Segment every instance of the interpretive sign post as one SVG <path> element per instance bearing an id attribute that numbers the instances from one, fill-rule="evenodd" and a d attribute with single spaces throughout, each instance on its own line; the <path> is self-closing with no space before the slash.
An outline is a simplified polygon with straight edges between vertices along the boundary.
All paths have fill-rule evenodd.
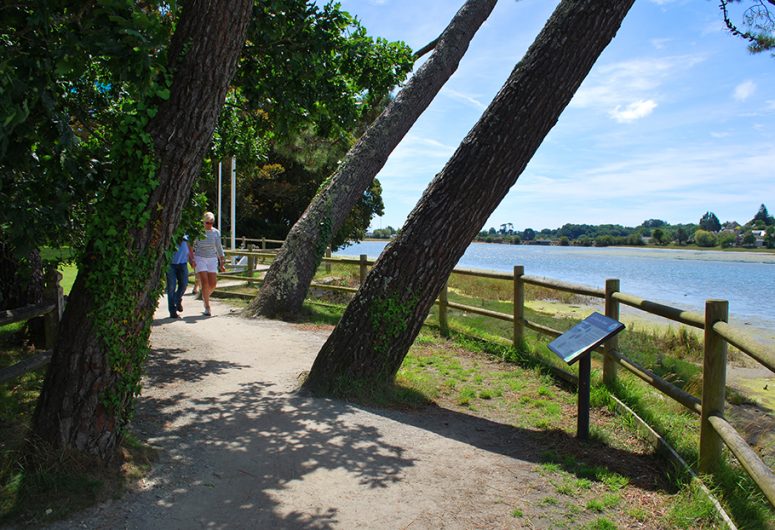
<path id="1" fill-rule="evenodd" d="M 591 364 L 591 351 L 598 347 L 611 337 L 623 330 L 625 326 L 620 322 L 595 312 L 575 326 L 558 337 L 548 345 L 549 349 L 569 365 L 579 360 L 577 439 L 589 439 L 589 419 Z"/>

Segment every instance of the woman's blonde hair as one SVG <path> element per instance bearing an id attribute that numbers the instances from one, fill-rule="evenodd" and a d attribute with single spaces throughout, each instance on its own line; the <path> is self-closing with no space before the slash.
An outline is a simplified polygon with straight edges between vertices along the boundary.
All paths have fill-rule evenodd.
<path id="1" fill-rule="evenodd" d="M 203 220 L 207 222 L 213 222 L 214 224 L 215 218 L 215 217 L 213 213 L 208 211 L 209 212 L 205 212 L 203 216 Z"/>

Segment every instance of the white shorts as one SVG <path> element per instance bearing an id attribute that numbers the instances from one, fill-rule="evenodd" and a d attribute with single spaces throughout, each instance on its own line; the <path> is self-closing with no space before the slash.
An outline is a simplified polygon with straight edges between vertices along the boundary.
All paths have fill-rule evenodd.
<path id="1" fill-rule="evenodd" d="M 218 257 L 209 258 L 205 257 L 195 256 L 196 268 L 195 267 L 196 273 L 204 272 L 213 273 L 218 273 Z"/>

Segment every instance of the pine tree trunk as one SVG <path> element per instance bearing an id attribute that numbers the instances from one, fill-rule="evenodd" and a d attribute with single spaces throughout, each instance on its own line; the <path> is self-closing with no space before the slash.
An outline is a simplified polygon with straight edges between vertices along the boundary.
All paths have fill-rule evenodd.
<path id="1" fill-rule="evenodd" d="M 157 302 L 151 294 L 156 291 L 165 262 L 165 255 L 209 143 L 244 41 L 252 10 L 252 0 L 192 0 L 186 3 L 169 50 L 170 66 L 174 76 L 169 99 L 158 106 L 158 112 L 146 127 L 156 149 L 159 185 L 149 199 L 150 222 L 132 233 L 131 244 L 134 255 L 151 256 L 153 267 L 145 285 L 131 302 L 144 325 L 124 330 L 128 334 L 144 334 L 147 343 L 149 324 Z M 86 286 L 90 270 L 87 264 L 81 269 L 70 295 L 57 342 L 33 420 L 33 433 L 54 447 L 74 449 L 109 460 L 115 452 L 126 417 L 119 417 L 104 404 L 103 392 L 115 385 L 121 375 L 111 368 L 102 339 L 98 337 L 92 317 L 95 307 L 100 307 Z M 133 395 L 129 395 L 121 406 L 127 406 Z"/>
<path id="2" fill-rule="evenodd" d="M 494 8 L 496 0 L 468 0 L 455 16 L 439 38 L 433 54 L 399 93 L 396 98 L 375 121 L 348 154 L 327 185 L 316 196 L 290 231 L 282 248 L 268 271 L 259 294 L 251 303 L 247 312 L 257 316 L 293 318 L 300 310 L 317 267 L 332 236 L 338 232 L 352 209 L 369 186 L 391 153 L 456 69 L 475 33 Z"/>
<path id="3" fill-rule="evenodd" d="M 385 250 L 316 358 L 306 383 L 306 387 L 320 392 L 340 393 L 354 386 L 386 384 L 392 381 L 441 288 L 457 262 L 477 233 L 520 175 L 602 52 L 614 36 L 634 0 L 563 0 L 494 100 L 443 169 L 431 183 L 409 217 L 400 234 Z"/>

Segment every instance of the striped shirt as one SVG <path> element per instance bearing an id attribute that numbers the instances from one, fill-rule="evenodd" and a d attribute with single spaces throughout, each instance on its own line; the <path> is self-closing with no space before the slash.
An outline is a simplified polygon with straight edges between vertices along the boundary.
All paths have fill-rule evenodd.
<path id="1" fill-rule="evenodd" d="M 194 250 L 195 256 L 200 257 L 207 258 L 224 257 L 224 252 L 221 243 L 221 236 L 219 230 L 213 227 L 211 230 L 205 230 L 205 238 L 194 242 Z"/>

